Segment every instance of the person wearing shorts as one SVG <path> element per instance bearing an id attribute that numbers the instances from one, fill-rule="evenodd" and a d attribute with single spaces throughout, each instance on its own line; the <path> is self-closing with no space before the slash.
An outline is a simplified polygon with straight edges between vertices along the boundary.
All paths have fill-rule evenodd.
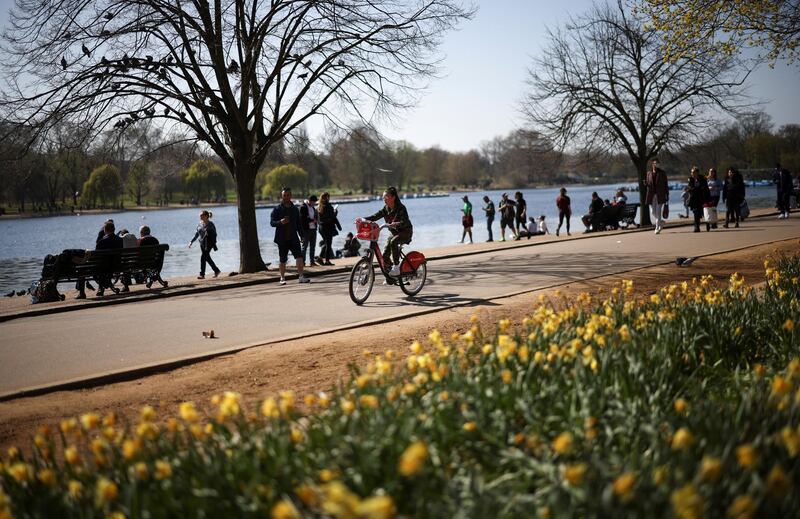
<path id="1" fill-rule="evenodd" d="M 299 283 L 307 283 L 311 281 L 303 274 L 304 260 L 301 245 L 300 234 L 302 230 L 300 223 L 300 213 L 298 207 L 293 204 L 291 197 L 291 191 L 290 187 L 283 187 L 281 193 L 281 203 L 272 210 L 270 221 L 270 225 L 276 229 L 274 239 L 279 251 L 279 265 L 280 279 L 279 284 L 285 285 L 285 269 L 288 258 L 288 253 L 291 252 L 296 262 Z"/>
<path id="2" fill-rule="evenodd" d="M 473 243 L 472 234 L 473 219 L 472 214 L 472 203 L 469 201 L 468 196 L 465 195 L 462 199 L 464 203 L 462 210 L 462 222 L 463 230 L 461 239 L 459 243 L 464 243 L 464 240 L 468 233 L 469 237 L 470 243 Z"/>

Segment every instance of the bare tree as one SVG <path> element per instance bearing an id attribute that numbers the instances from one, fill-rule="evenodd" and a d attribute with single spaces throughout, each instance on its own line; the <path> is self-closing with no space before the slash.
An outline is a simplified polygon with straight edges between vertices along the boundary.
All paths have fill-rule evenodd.
<path id="1" fill-rule="evenodd" d="M 87 123 L 99 131 L 108 126 L 123 129 L 141 119 L 158 119 L 191 132 L 220 158 L 236 182 L 239 218 L 240 272 L 263 270 L 257 235 L 254 190 L 255 177 L 273 145 L 317 113 L 335 124 L 354 115 L 368 121 L 414 102 L 420 80 L 436 74 L 437 50 L 442 35 L 474 12 L 457 0 L 416 0 L 402 3 L 395 0 L 224 0 L 183 2 L 172 0 L 16 0 L 5 38 L 4 64 L 7 81 L 0 115 L 11 121 L 21 121 L 45 131 L 65 117 Z"/>
<path id="2" fill-rule="evenodd" d="M 523 103 L 523 111 L 533 124 L 561 147 L 623 151 L 627 154 L 638 172 L 641 202 L 645 196 L 644 181 L 648 162 L 667 146 L 680 146 L 700 136 L 708 125 L 714 108 L 733 112 L 741 107 L 744 98 L 741 86 L 747 75 L 730 56 L 706 53 L 669 61 L 663 60 L 663 43 L 658 32 L 646 28 L 643 21 L 627 13 L 623 3 L 594 7 L 587 15 L 572 20 L 562 28 L 549 32 L 550 46 L 536 59 L 529 73 L 528 83 L 530 90 Z M 641 211 L 641 218 L 644 225 L 650 224 L 648 211 Z"/>

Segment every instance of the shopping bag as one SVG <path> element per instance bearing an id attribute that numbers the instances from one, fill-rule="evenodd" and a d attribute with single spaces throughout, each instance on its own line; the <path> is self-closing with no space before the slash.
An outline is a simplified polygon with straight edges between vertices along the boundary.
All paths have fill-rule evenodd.
<path id="1" fill-rule="evenodd" d="M 706 223 L 712 224 L 716 224 L 718 220 L 718 213 L 716 207 L 704 207 L 704 216 Z"/>
<path id="2" fill-rule="evenodd" d="M 746 200 L 743 200 L 740 206 L 740 216 L 742 220 L 749 217 L 750 213 L 749 205 L 748 204 Z"/>

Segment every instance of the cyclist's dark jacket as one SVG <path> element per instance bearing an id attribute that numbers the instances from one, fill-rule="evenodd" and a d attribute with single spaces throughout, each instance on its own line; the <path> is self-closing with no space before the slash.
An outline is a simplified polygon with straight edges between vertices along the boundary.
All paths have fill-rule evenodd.
<path id="1" fill-rule="evenodd" d="M 396 235 L 404 231 L 411 233 L 413 229 L 406 207 L 397 198 L 394 209 L 391 209 L 386 205 L 380 210 L 374 214 L 366 218 L 367 220 L 374 221 L 384 218 L 387 224 L 398 223 L 397 227 L 389 227 L 390 232 L 394 235 Z"/>

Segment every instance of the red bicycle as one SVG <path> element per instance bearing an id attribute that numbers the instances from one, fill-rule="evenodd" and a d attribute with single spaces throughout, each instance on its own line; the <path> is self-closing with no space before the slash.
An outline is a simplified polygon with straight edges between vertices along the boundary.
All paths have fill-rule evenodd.
<path id="1" fill-rule="evenodd" d="M 406 254 L 401 251 L 400 274 L 397 278 L 390 276 L 382 254 L 378 246 L 378 242 L 381 231 L 389 226 L 364 220 L 356 219 L 357 238 L 369 240 L 370 244 L 364 256 L 353 267 L 350 274 L 349 291 L 350 296 L 354 303 L 361 305 L 367 300 L 374 286 L 375 278 L 373 259 L 377 259 L 378 265 L 388 284 L 398 284 L 403 292 L 410 297 L 419 293 L 425 284 L 427 274 L 426 257 L 418 251 L 411 251 Z"/>

